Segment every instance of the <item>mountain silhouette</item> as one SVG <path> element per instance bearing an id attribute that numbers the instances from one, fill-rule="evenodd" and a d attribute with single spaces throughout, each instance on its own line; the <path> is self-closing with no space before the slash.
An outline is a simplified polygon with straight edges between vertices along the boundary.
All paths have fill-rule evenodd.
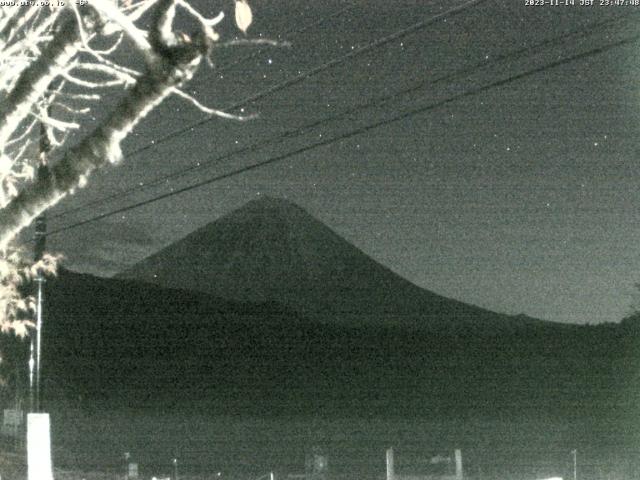
<path id="1" fill-rule="evenodd" d="M 537 320 L 524 315 L 508 316 L 449 299 L 412 284 L 358 250 L 298 206 L 283 200 L 264 198 L 252 202 L 190 234 L 122 273 L 118 278 L 102 278 L 63 270 L 45 283 L 45 309 L 43 335 L 43 400 L 51 412 L 79 411 L 88 418 L 99 418 L 104 411 L 161 412 L 163 421 L 181 423 L 196 411 L 204 424 L 216 416 L 239 417 L 318 418 L 396 418 L 484 422 L 526 420 L 533 437 L 542 435 L 550 421 L 569 421 L 572 426 L 568 436 L 600 447 L 603 437 L 618 440 L 620 432 L 635 440 L 628 427 L 638 415 L 637 393 L 640 389 L 640 329 L 635 318 L 616 325 L 569 325 Z M 9 386 L 25 387 L 28 343 L 18 339 L 3 352 L 2 368 Z M 6 400 L 13 398 L 12 389 L 5 389 Z"/>
<path id="2" fill-rule="evenodd" d="M 115 278 L 136 279 L 166 287 L 204 292 L 231 300 L 257 302 L 277 302 L 317 320 L 355 325 L 388 325 L 416 329 L 433 328 L 509 329 L 539 323 L 534 319 L 509 317 L 438 295 L 415 285 L 375 261 L 294 203 L 281 199 L 263 197 L 246 204 L 242 207 L 201 228 L 134 265 Z"/>
<path id="3" fill-rule="evenodd" d="M 521 415 L 539 411 L 562 415 L 576 412 L 596 418 L 620 413 L 630 406 L 624 395 L 637 387 L 638 335 L 634 325 L 579 326 L 545 322 L 523 316 L 506 316 L 449 299 L 415 286 L 371 259 L 293 203 L 269 198 L 255 201 L 204 227 L 129 269 L 119 278 L 102 278 L 61 270 L 58 277 L 46 282 L 43 357 L 48 398 L 91 398 L 124 405 L 192 405 L 203 401 L 215 406 L 216 411 L 343 415 L 422 415 L 426 414 Z M 25 342 L 19 342 L 16 362 L 4 361 L 4 368 L 25 364 Z"/>

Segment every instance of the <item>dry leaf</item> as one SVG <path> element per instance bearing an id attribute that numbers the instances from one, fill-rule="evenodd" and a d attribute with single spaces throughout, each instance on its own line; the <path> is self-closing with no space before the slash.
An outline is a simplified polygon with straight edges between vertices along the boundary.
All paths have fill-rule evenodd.
<path id="1" fill-rule="evenodd" d="M 252 12 L 250 7 L 245 0 L 236 0 L 235 5 L 235 20 L 237 25 L 239 29 L 245 33 L 252 22 Z"/>

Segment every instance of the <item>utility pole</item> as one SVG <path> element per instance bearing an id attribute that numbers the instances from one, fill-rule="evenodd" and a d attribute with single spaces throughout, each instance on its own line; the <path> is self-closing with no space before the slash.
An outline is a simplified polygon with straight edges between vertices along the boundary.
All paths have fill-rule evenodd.
<path id="1" fill-rule="evenodd" d="M 36 278 L 36 308 L 35 317 L 36 329 L 35 336 L 31 337 L 29 366 L 30 370 L 30 412 L 40 412 L 41 382 L 41 351 L 44 296 L 43 285 L 45 281 L 42 271 L 38 271 Z M 46 127 L 42 122 L 40 126 L 39 149 L 39 156 L 37 172 L 38 181 L 44 179 L 50 175 L 47 159 L 47 155 L 51 148 L 51 144 Z M 44 212 L 35 219 L 35 234 L 34 261 L 38 262 L 43 257 L 46 245 L 46 213 Z"/>
<path id="2" fill-rule="evenodd" d="M 40 401 L 41 351 L 44 295 L 43 286 L 45 280 L 42 271 L 36 271 L 36 305 L 35 320 L 36 328 L 35 335 L 31 335 L 29 367 L 30 391 L 30 412 L 27 416 L 26 434 L 27 458 L 27 474 L 28 480 L 53 480 L 51 453 L 50 420 L 49 414 L 41 413 L 41 406 Z M 39 180 L 46 179 L 50 174 L 47 164 L 46 154 L 52 149 L 46 126 L 42 122 L 40 126 L 39 153 L 37 176 Z M 34 258 L 36 262 L 42 259 L 46 244 L 46 218 L 44 213 L 36 218 Z"/>
<path id="3" fill-rule="evenodd" d="M 577 449 L 575 449 L 571 451 L 573 458 L 573 480 L 577 480 Z"/>

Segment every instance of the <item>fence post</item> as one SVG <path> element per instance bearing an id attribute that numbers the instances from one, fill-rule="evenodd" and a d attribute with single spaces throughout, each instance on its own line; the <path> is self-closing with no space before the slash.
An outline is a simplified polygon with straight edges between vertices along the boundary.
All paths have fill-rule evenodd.
<path id="1" fill-rule="evenodd" d="M 178 462 L 177 458 L 173 458 L 172 462 L 173 468 L 172 476 L 172 480 L 178 480 Z"/>
<path id="2" fill-rule="evenodd" d="M 455 452 L 455 463 L 456 473 L 455 471 L 456 480 L 463 480 L 463 471 L 462 458 L 462 454 L 460 449 L 455 449 L 454 454 Z"/>
<path id="3" fill-rule="evenodd" d="M 124 462 L 123 467 L 123 479 L 125 480 L 129 480 L 129 473 L 130 453 L 126 451 L 123 455 Z"/>
<path id="4" fill-rule="evenodd" d="M 394 465 L 394 456 L 393 447 L 389 447 L 386 452 L 386 480 L 395 480 Z"/>

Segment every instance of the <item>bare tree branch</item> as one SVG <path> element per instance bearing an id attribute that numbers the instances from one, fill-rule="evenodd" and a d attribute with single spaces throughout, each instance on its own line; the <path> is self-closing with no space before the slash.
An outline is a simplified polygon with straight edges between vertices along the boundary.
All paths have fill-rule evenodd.
<path id="1" fill-rule="evenodd" d="M 0 248 L 5 246 L 15 235 L 45 209 L 58 201 L 74 189 L 83 185 L 92 171 L 107 163 L 117 163 L 121 157 L 120 144 L 138 122 L 144 117 L 181 83 L 191 78 L 206 51 L 206 44 L 167 38 L 166 24 L 171 21 L 172 0 L 160 0 L 152 31 L 156 32 L 152 37 L 151 45 L 158 54 L 157 59 L 137 81 L 129 93 L 106 120 L 77 146 L 69 150 L 59 162 L 54 165 L 49 176 L 37 179 L 22 190 L 4 209 L 0 210 Z M 174 41 L 178 42 L 173 45 L 166 44 Z"/>
<path id="2" fill-rule="evenodd" d="M 177 94 L 207 114 L 240 120 L 249 119 L 206 107 L 178 87 L 191 78 L 219 38 L 213 27 L 222 20 L 223 14 L 207 19 L 184 0 L 143 0 L 120 7 L 116 0 L 89 0 L 87 8 L 76 8 L 75 3 L 43 15 L 41 7 L 25 9 L 0 9 L 0 331 L 10 329 L 19 334 L 26 333 L 29 322 L 25 321 L 33 307 L 33 299 L 22 294 L 19 286 L 37 270 L 52 270 L 55 260 L 51 258 L 32 269 L 12 242 L 20 231 L 31 223 L 36 216 L 84 184 L 94 170 L 110 163 L 117 163 L 122 158 L 121 143 L 138 123 L 170 94 Z M 90 112 L 88 103 L 101 101 L 100 89 L 123 84 L 127 87 L 113 111 L 73 147 L 66 150 L 57 162 L 45 166 L 46 159 L 36 152 L 38 142 L 34 127 L 37 123 L 46 131 L 50 146 L 63 147 L 70 130 L 81 131 L 83 123 L 76 119 Z M 143 65 L 139 70 L 127 62 L 121 63 L 114 54 L 125 41 L 142 55 Z M 173 18 L 178 7 L 195 23 L 196 30 L 189 35 L 174 31 Z M 245 0 L 235 3 L 243 15 L 238 26 L 244 30 L 250 23 L 251 12 Z M 151 12 L 148 31 L 135 24 L 147 11 Z M 35 165 L 46 174 L 34 176 Z M 118 35 L 109 47 L 109 35 Z M 60 139 L 55 138 L 54 131 L 63 132 Z"/>
<path id="3" fill-rule="evenodd" d="M 74 18 L 68 18 L 62 24 L 54 37 L 42 54 L 20 76 L 14 87 L 9 93 L 4 102 L 4 106 L 0 112 L 0 146 L 5 143 L 23 119 L 30 113 L 32 105 L 45 93 L 49 85 L 58 73 L 59 69 L 69 62 L 76 52 L 79 39 L 79 33 L 77 23 Z"/>

